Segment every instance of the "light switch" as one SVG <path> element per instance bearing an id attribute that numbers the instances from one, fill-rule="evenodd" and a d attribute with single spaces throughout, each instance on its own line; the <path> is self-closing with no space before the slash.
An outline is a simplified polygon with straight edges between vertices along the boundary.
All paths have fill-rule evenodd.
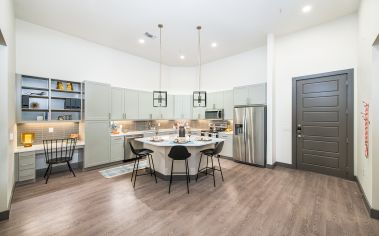
<path id="1" fill-rule="evenodd" d="M 54 128 L 49 128 L 48 131 L 49 133 L 53 133 L 54 132 Z"/>
<path id="2" fill-rule="evenodd" d="M 14 140 L 14 134 L 12 131 L 9 135 L 9 140 L 12 141 Z"/>

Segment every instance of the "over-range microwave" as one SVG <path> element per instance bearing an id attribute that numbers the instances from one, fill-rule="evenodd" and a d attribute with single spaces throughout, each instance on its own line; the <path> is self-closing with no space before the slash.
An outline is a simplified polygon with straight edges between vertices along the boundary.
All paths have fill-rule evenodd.
<path id="1" fill-rule="evenodd" d="M 224 118 L 224 110 L 222 109 L 207 109 L 205 112 L 205 119 L 214 120 L 223 120 Z"/>

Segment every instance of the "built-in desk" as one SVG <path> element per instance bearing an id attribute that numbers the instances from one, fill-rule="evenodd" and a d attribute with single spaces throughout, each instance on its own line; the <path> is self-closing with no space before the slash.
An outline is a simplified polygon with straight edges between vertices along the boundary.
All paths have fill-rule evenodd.
<path id="1" fill-rule="evenodd" d="M 24 182 L 35 181 L 36 177 L 37 176 L 45 171 L 47 167 L 45 163 L 44 150 L 43 144 L 38 144 L 31 147 L 26 147 L 20 146 L 15 149 L 15 182 Z M 79 163 L 81 163 L 83 159 L 83 155 L 84 141 L 78 141 L 76 145 L 76 149 L 74 155 L 72 162 L 74 166 L 80 167 Z"/>

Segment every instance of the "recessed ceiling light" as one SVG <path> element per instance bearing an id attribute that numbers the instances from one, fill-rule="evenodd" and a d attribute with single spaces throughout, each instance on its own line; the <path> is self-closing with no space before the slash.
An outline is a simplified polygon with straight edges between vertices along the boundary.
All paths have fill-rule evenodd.
<path id="1" fill-rule="evenodd" d="M 141 44 L 144 44 L 145 42 L 146 41 L 142 38 L 137 41 Z"/>
<path id="2" fill-rule="evenodd" d="M 210 46 L 213 48 L 215 48 L 219 45 L 215 42 L 214 42 L 210 44 L 212 45 Z"/>
<path id="3" fill-rule="evenodd" d="M 179 59 L 180 58 L 182 60 L 186 59 L 185 58 L 185 56 L 184 55 L 180 55 Z"/>
<path id="4" fill-rule="evenodd" d="M 311 11 L 312 10 L 312 6 L 311 5 L 307 5 L 303 7 L 302 10 L 303 13 L 307 13 Z"/>

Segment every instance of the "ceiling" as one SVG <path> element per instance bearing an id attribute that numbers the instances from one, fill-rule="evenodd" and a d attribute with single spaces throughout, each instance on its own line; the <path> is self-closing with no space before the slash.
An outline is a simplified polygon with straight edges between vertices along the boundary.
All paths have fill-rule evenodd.
<path id="1" fill-rule="evenodd" d="M 198 63 L 196 26 L 200 24 L 203 28 L 201 33 L 202 41 L 203 62 L 209 62 L 256 48 L 265 44 L 266 36 L 270 32 L 281 35 L 323 23 L 357 11 L 359 4 L 359 0 L 133 0 L 15 0 L 17 18 L 91 41 L 106 46 L 155 61 L 159 61 L 159 40 L 145 37 L 143 33 L 148 32 L 158 36 L 158 24 L 163 23 L 163 63 L 172 66 L 192 66 Z M 302 8 L 306 5 L 312 5 L 312 10 L 308 13 L 303 13 Z M 146 39 L 144 45 L 137 42 L 142 38 Z M 218 47 L 211 47 L 211 42 L 217 42 Z M 179 55 L 184 55 L 185 59 L 181 60 Z"/>

